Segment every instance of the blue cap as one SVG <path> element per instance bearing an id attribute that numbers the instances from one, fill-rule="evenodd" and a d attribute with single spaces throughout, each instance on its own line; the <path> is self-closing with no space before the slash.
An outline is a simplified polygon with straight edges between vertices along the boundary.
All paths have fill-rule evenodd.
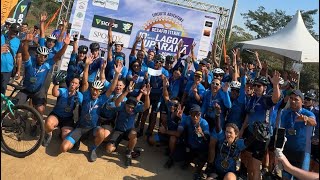
<path id="1" fill-rule="evenodd" d="M 115 60 L 122 60 L 123 61 L 124 60 L 122 56 L 117 56 L 116 55 Z"/>

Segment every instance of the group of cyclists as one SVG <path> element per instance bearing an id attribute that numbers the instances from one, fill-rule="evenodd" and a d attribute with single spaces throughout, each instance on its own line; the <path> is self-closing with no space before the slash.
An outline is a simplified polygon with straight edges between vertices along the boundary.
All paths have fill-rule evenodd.
<path id="1" fill-rule="evenodd" d="M 21 30 L 23 25 L 7 21 L 1 32 L 1 93 L 5 94 L 8 82 L 24 67 L 23 88 L 14 98 L 14 103 L 19 104 L 25 103 L 29 100 L 41 115 L 44 115 L 47 103 L 47 96 L 50 84 L 53 82 L 52 95 L 57 98 L 55 106 L 44 121 L 46 134 L 42 146 L 47 147 L 50 143 L 54 129 L 60 126 L 62 142 L 60 148 L 61 153 L 78 150 L 82 139 L 87 139 L 92 142 L 89 148 L 89 161 L 94 162 L 97 158 L 96 149 L 101 145 L 107 154 L 115 151 L 122 140 L 128 140 L 125 157 L 125 165 L 130 166 L 133 158 L 139 156 L 136 146 L 138 140 L 143 141 L 140 137 L 145 136 L 149 145 L 166 145 L 168 158 L 163 167 L 170 169 L 177 161 L 183 161 L 181 168 L 187 169 L 193 161 L 196 165 L 193 179 L 201 179 L 205 173 L 209 179 L 236 179 L 243 176 L 253 180 L 260 179 L 262 175 L 275 172 L 277 165 L 274 153 L 276 140 L 275 135 L 279 127 L 285 128 L 287 141 L 283 149 L 283 153 L 293 165 L 307 171 L 310 170 L 310 161 L 318 163 L 319 136 L 319 107 L 314 105 L 318 101 L 314 90 L 303 93 L 296 88 L 296 74 L 292 72 L 271 72 L 266 62 L 260 62 L 258 52 L 252 53 L 255 58 L 242 60 L 239 48 L 235 48 L 225 62 L 220 64 L 215 54 L 216 46 L 213 42 L 210 57 L 197 61 L 193 51 L 196 44 L 193 44 L 189 55 L 182 51 L 183 41 L 179 42 L 176 55 L 162 56 L 157 46 L 153 49 L 145 50 L 143 37 L 137 36 L 128 58 L 123 52 L 123 42 L 112 40 L 112 20 L 108 29 L 108 47 L 106 57 L 101 54 L 99 43 L 93 42 L 90 46 L 78 45 L 78 39 L 67 34 L 67 21 L 62 22 L 58 31 L 45 37 L 45 22 L 48 16 L 43 12 L 40 16 L 39 34 Z M 73 48 L 67 71 L 60 71 L 51 78 L 53 67 L 61 58 L 72 41 Z M 157 76 L 148 73 L 148 69 L 162 71 L 161 75 Z M 290 179 L 293 175 L 282 170 L 282 179 Z M 36 52 L 30 51 L 29 44 L 37 44 Z M 79 110 L 79 118 L 75 120 L 74 115 L 77 106 Z M 141 43 L 141 49 L 137 50 L 138 43 Z M 36 124 L 32 132 L 36 135 Z M 149 121 L 147 128 L 144 127 L 147 120 Z M 206 171 L 201 171 L 206 164 Z"/>

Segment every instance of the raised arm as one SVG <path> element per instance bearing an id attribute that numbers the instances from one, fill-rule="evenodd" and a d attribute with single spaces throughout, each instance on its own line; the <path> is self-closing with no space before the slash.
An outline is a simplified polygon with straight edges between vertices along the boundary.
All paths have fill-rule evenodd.
<path id="1" fill-rule="evenodd" d="M 167 89 L 169 84 L 169 82 L 167 78 L 165 76 L 163 79 L 163 97 L 165 102 L 168 102 L 170 100 L 169 97 L 169 93 Z"/>
<path id="2" fill-rule="evenodd" d="M 100 68 L 100 74 L 99 78 L 100 76 L 100 81 L 104 82 L 106 79 L 105 74 L 105 70 L 107 66 L 107 61 L 105 60 L 103 60 L 103 62 Z"/>
<path id="3" fill-rule="evenodd" d="M 256 51 L 255 50 L 256 64 L 256 68 L 258 69 L 262 69 L 262 66 L 260 61 L 258 52 Z"/>
<path id="4" fill-rule="evenodd" d="M 273 86 L 272 101 L 273 103 L 277 103 L 279 101 L 281 93 L 280 95 L 279 81 L 280 83 L 280 73 L 278 71 L 274 71 L 273 77 L 271 79 L 269 75 L 269 77 Z"/>
<path id="5" fill-rule="evenodd" d="M 60 50 L 55 54 L 53 58 L 55 63 L 57 63 L 60 59 L 61 61 L 61 58 L 64 54 L 66 52 L 67 48 L 70 43 L 70 36 L 68 33 L 66 37 L 64 40 L 64 44 L 61 50 Z M 61 34 L 60 35 L 61 37 Z"/>
<path id="6" fill-rule="evenodd" d="M 142 41 L 142 39 L 140 35 L 136 37 L 135 41 L 131 50 L 131 51 L 130 55 L 133 56 L 137 55 L 136 54 L 136 48 L 138 43 Z M 141 42 L 141 48 L 142 46 L 143 42 L 142 44 Z"/>
<path id="7" fill-rule="evenodd" d="M 190 52 L 191 57 L 193 62 L 195 62 L 196 58 L 194 54 L 194 48 L 196 45 L 196 43 L 194 42 L 191 47 Z"/>
<path id="8" fill-rule="evenodd" d="M 83 73 L 83 77 L 82 82 L 81 92 L 85 92 L 89 87 L 88 78 L 89 74 L 88 76 L 89 72 L 88 74 L 90 64 L 92 64 L 93 60 L 93 55 L 88 55 L 90 56 L 87 56 L 84 69 Z"/>
<path id="9" fill-rule="evenodd" d="M 78 42 L 77 38 L 74 37 L 74 41 L 72 54 L 77 54 L 78 53 L 78 49 L 79 45 L 78 47 Z"/>
<path id="10" fill-rule="evenodd" d="M 112 18 L 109 23 L 108 32 L 108 48 L 107 59 L 108 61 L 112 61 L 112 51 L 113 41 L 112 32 L 112 28 L 114 24 L 114 20 Z"/>
<path id="11" fill-rule="evenodd" d="M 68 22 L 65 20 L 63 20 L 63 27 L 59 36 L 57 40 L 58 42 L 62 42 L 64 37 L 64 33 L 65 33 L 68 26 Z M 70 37 L 69 38 L 70 40 Z"/>
<path id="12" fill-rule="evenodd" d="M 176 56 L 177 56 L 177 60 L 181 57 L 181 53 L 183 45 L 183 41 L 181 41 L 183 40 L 179 41 L 178 46 L 178 48 Z"/>
<path id="13" fill-rule="evenodd" d="M 141 91 L 143 94 L 145 99 L 144 104 L 143 111 L 147 111 L 145 110 L 149 109 L 150 105 L 150 97 L 149 97 L 151 90 L 150 84 L 148 84 L 143 88 L 142 87 Z"/>
<path id="14" fill-rule="evenodd" d="M 233 57 L 232 65 L 234 73 L 233 71 L 232 75 L 232 79 L 233 81 L 237 81 L 237 79 L 239 76 L 239 72 L 238 72 L 239 70 L 237 64 L 237 58 L 236 60 L 237 56 L 237 51 L 238 51 L 237 49 L 233 49 L 232 51 Z"/>
<path id="15" fill-rule="evenodd" d="M 141 49 L 145 54 L 145 36 L 142 36 L 141 39 Z"/>
<path id="16" fill-rule="evenodd" d="M 123 66 L 121 65 L 118 66 L 114 65 L 114 69 L 115 73 L 114 77 L 112 81 L 112 83 L 110 87 L 106 92 L 106 96 L 109 97 L 111 95 L 115 88 L 118 82 L 119 76 L 123 68 Z"/>
<path id="17" fill-rule="evenodd" d="M 42 12 L 40 15 L 40 38 L 45 38 L 45 22 L 47 19 L 47 13 L 46 12 Z"/>
<path id="18" fill-rule="evenodd" d="M 28 61 L 30 57 L 29 50 L 29 44 L 32 40 L 33 39 L 33 35 L 29 33 L 27 33 L 25 38 L 22 42 L 22 61 Z"/>
<path id="19" fill-rule="evenodd" d="M 213 42 L 212 45 L 211 58 L 213 63 L 213 67 L 215 68 L 219 67 L 219 64 L 216 58 L 216 47 L 217 47 L 215 42 Z"/>
<path id="20" fill-rule="evenodd" d="M 55 97 L 59 97 L 59 84 L 55 84 L 52 89 L 52 95 Z"/>

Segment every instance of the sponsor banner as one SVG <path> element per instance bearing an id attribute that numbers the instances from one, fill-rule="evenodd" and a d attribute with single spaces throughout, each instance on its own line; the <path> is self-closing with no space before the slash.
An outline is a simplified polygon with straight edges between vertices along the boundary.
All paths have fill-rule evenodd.
<path id="1" fill-rule="evenodd" d="M 118 10 L 119 5 L 119 1 L 121 0 L 93 0 L 92 3 L 93 6 L 96 6 L 108 9 L 114 10 Z"/>
<path id="2" fill-rule="evenodd" d="M 113 34 L 124 36 L 122 41 L 129 41 L 129 43 L 125 42 L 125 47 L 132 48 L 136 38 L 136 35 L 141 32 L 151 34 L 146 40 L 148 41 L 145 48 L 154 48 L 157 33 L 160 45 L 164 52 L 175 53 L 176 47 L 176 42 L 172 43 L 168 43 L 172 37 L 172 39 L 179 37 L 185 41 L 185 47 L 188 53 L 192 42 L 196 43 L 195 50 L 194 48 L 195 55 L 198 59 L 201 58 L 211 50 L 211 42 L 213 42 L 217 26 L 216 22 L 219 18 L 219 14 L 211 13 L 194 9 L 179 6 L 159 0 L 93 0 L 89 1 L 81 0 L 75 0 L 71 15 L 70 21 L 75 25 L 71 28 L 81 30 L 81 35 L 84 37 L 82 41 L 88 41 L 92 39 L 99 42 L 107 42 L 94 36 L 103 36 L 107 31 L 110 19 L 115 19 L 115 25 L 113 29 Z M 80 24 L 78 17 L 82 15 L 76 12 L 85 11 L 85 16 L 82 27 Z M 159 38 L 161 36 L 165 36 L 163 43 Z M 142 10 L 143 10 L 143 13 L 136 13 Z M 101 44 L 99 45 L 103 46 L 106 44 Z M 120 23 L 125 23 L 125 27 L 124 25 Z M 99 30 L 105 30 L 103 32 Z M 100 33 L 99 35 L 95 33 Z M 130 54 L 130 49 L 128 51 Z M 198 57 L 198 52 L 200 56 Z"/>
<path id="3" fill-rule="evenodd" d="M 132 31 L 133 23 L 119 20 L 115 19 L 114 20 L 114 25 L 112 29 L 113 32 L 117 32 L 126 34 L 130 35 Z M 94 15 L 94 17 L 92 23 L 92 27 L 94 27 L 102 29 L 108 30 L 110 20 L 112 19 L 110 18 L 97 15 Z"/>
<path id="4" fill-rule="evenodd" d="M 78 0 L 75 7 L 75 10 L 86 11 L 88 6 L 88 1 L 90 0 Z"/>
<path id="5" fill-rule="evenodd" d="M 190 46 L 191 47 L 194 40 L 193 38 L 183 37 L 179 36 L 169 35 L 161 33 L 157 33 L 148 31 L 146 31 L 140 30 L 137 35 L 139 36 L 140 35 L 144 37 L 145 37 L 145 47 L 149 49 L 154 49 L 155 46 L 158 42 L 160 53 L 164 52 L 167 53 L 172 53 L 176 54 L 178 49 L 178 44 L 182 39 L 184 43 L 184 45 L 182 51 L 186 50 L 186 54 L 189 54 L 190 50 Z M 142 44 L 138 44 L 139 48 L 141 45 Z"/>
<path id="6" fill-rule="evenodd" d="M 150 30 L 150 31 L 160 33 L 171 35 L 180 36 L 182 36 L 182 32 L 180 31 L 173 30 L 167 29 L 156 27 L 152 27 Z"/>
<path id="7" fill-rule="evenodd" d="M 14 13 L 12 13 L 15 8 L 16 4 L 17 6 L 18 0 L 2 0 L 1 3 L 1 25 L 4 24 L 6 19 L 13 16 L 9 16 L 13 14 Z"/>
<path id="8" fill-rule="evenodd" d="M 107 44 L 108 42 L 108 31 L 103 29 L 97 28 L 92 27 L 90 30 L 89 36 L 89 40 L 93 41 Z M 112 33 L 114 41 L 115 39 L 120 41 L 123 42 L 125 48 L 129 46 L 130 39 L 130 35 L 125 34 L 116 32 L 114 32 Z"/>
<path id="9" fill-rule="evenodd" d="M 31 0 L 21 0 L 17 5 L 14 13 L 13 18 L 16 19 L 16 22 L 21 24 L 21 23 L 25 22 L 27 14 L 31 4 Z"/>

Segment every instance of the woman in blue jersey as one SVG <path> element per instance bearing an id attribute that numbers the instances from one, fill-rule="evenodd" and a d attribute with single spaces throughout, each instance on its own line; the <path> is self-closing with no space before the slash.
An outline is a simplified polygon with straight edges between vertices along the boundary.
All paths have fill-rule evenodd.
<path id="1" fill-rule="evenodd" d="M 61 137 L 63 141 L 67 135 L 73 130 L 74 126 L 73 112 L 77 105 L 82 103 L 83 97 L 82 93 L 77 91 L 80 85 L 80 79 L 75 77 L 72 80 L 68 88 L 59 88 L 60 83 L 65 80 L 66 73 L 59 72 L 55 77 L 53 81 L 54 85 L 52 89 L 52 95 L 57 98 L 56 104 L 52 111 L 49 115 L 45 122 L 45 130 L 46 132 L 44 140 L 42 144 L 45 148 L 48 146 L 51 140 L 52 136 L 52 132 L 58 125 L 61 129 Z"/>

